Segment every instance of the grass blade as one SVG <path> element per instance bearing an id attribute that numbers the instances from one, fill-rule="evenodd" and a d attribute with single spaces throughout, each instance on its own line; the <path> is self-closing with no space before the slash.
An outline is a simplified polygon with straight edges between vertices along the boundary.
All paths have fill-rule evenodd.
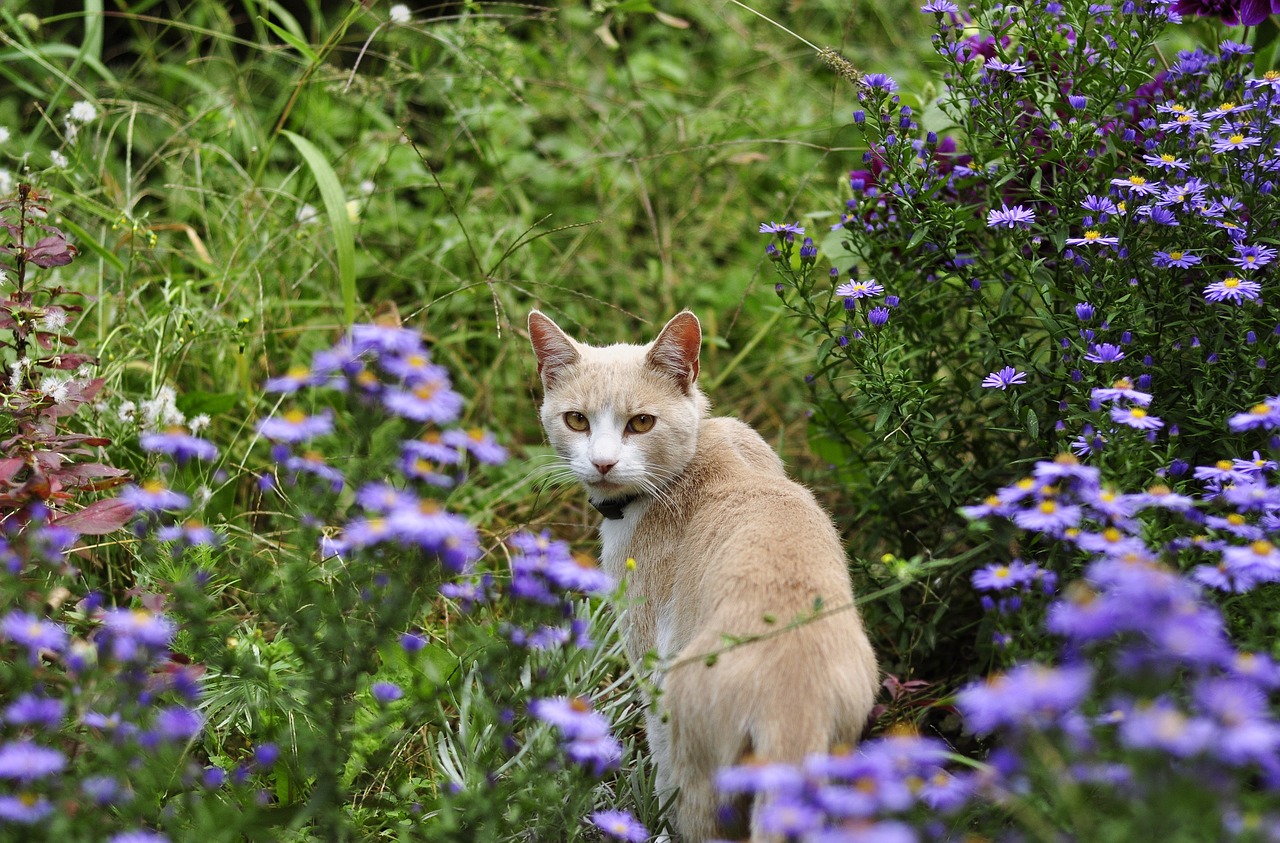
<path id="1" fill-rule="evenodd" d="M 333 233 L 338 267 L 339 283 L 343 306 L 344 322 L 349 326 L 355 319 L 355 256 L 354 229 L 347 211 L 345 195 L 336 173 L 324 155 L 312 142 L 289 130 L 285 130 L 281 133 L 292 143 L 305 160 L 314 177 L 320 192 Z"/>

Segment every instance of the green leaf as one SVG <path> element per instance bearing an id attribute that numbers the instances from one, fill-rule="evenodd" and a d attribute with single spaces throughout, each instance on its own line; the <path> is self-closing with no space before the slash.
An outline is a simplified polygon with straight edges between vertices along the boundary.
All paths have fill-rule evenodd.
<path id="1" fill-rule="evenodd" d="M 85 247 L 108 263 L 118 272 L 125 273 L 126 267 L 122 260 L 112 252 L 107 249 L 90 235 L 84 228 L 67 218 L 60 218 L 57 224 L 75 236 L 76 240 L 75 245 Z"/>
<path id="2" fill-rule="evenodd" d="M 266 26 L 287 44 L 291 46 L 312 64 L 320 63 L 320 58 L 306 41 L 285 29 L 261 16 L 257 19 Z"/>
<path id="3" fill-rule="evenodd" d="M 1024 421 L 1026 426 L 1027 431 L 1031 438 L 1037 439 L 1039 435 L 1039 422 L 1037 414 L 1031 408 L 1027 408 Z"/>
<path id="4" fill-rule="evenodd" d="M 282 134 L 291 142 L 307 162 L 319 188 L 333 233 L 338 267 L 339 283 L 343 306 L 344 321 L 348 326 L 355 321 L 355 254 L 354 229 L 348 215 L 345 196 L 340 182 L 333 168 L 323 154 L 312 142 L 289 130 L 283 130 Z"/>
<path id="5" fill-rule="evenodd" d="M 239 395 L 235 393 L 213 393 L 201 391 L 191 391 L 179 395 L 175 401 L 177 408 L 187 417 L 203 414 L 213 416 L 228 412 L 236 406 L 239 400 Z"/>

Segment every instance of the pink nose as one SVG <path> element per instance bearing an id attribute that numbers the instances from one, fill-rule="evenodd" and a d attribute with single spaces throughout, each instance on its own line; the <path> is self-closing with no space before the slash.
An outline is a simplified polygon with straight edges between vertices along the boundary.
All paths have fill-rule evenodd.
<path id="1" fill-rule="evenodd" d="M 616 461 L 599 462 L 593 461 L 593 464 L 597 469 L 601 475 L 605 475 L 616 465 Z"/>

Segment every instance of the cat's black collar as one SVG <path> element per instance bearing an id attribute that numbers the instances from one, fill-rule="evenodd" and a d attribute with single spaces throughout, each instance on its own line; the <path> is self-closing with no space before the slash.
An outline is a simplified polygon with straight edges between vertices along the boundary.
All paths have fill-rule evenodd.
<path id="1" fill-rule="evenodd" d="M 589 499 L 590 504 L 607 519 L 614 520 L 622 520 L 625 508 L 639 499 L 640 495 L 634 494 L 626 497 L 598 502 Z"/>

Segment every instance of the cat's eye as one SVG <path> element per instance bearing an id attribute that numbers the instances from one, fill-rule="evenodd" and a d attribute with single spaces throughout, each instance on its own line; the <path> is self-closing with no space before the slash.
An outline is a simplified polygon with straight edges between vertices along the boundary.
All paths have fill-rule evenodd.
<path id="1" fill-rule="evenodd" d="M 564 414 L 565 425 L 575 432 L 584 432 L 588 430 L 590 425 L 586 416 L 580 412 L 572 411 Z"/>
<path id="2" fill-rule="evenodd" d="M 655 423 L 655 417 L 647 414 L 640 414 L 631 418 L 628 423 L 626 428 L 628 432 L 639 434 L 645 433 L 651 430 Z"/>

